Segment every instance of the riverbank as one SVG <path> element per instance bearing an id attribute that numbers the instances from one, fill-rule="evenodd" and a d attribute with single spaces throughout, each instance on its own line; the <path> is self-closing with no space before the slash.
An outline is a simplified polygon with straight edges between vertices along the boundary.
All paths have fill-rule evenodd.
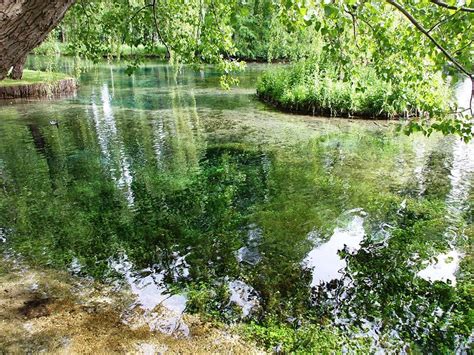
<path id="1" fill-rule="evenodd" d="M 164 60 L 166 57 L 166 47 L 161 45 L 156 45 L 150 48 L 140 45 L 133 47 L 123 44 L 119 44 L 113 51 L 105 51 L 99 55 L 103 58 L 124 59 L 129 59 L 137 56 L 152 59 L 157 59 Z M 57 56 L 74 57 L 79 54 L 68 44 L 54 40 L 49 40 L 44 42 L 38 47 L 33 50 L 31 54 L 46 56 Z"/>
<path id="2" fill-rule="evenodd" d="M 59 96 L 73 94 L 77 88 L 77 80 L 63 73 L 35 71 L 31 70 L 25 70 L 22 79 L 18 80 L 9 79 L 5 79 L 0 82 L 0 99 L 34 98 L 53 96 Z"/>
<path id="3" fill-rule="evenodd" d="M 178 334 L 167 335 L 150 329 L 150 325 L 140 320 L 141 315 L 133 306 L 133 297 L 129 292 L 99 283 L 92 280 L 74 277 L 66 273 L 45 269 L 32 268 L 23 263 L 13 259 L 3 257 L 0 261 L 0 353 L 34 353 L 41 352 L 96 353 L 116 352 L 125 353 L 161 353 L 166 352 L 177 353 L 262 353 L 255 346 L 244 341 L 230 330 L 211 324 L 202 322 L 197 316 L 186 315 L 184 321 L 190 328 L 190 336 L 186 337 Z M 134 312 L 134 322 L 124 322 L 123 317 Z"/>

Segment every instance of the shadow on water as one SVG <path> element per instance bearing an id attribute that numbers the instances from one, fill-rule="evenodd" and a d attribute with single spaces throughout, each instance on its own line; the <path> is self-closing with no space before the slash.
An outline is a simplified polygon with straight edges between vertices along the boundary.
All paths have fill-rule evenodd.
<path id="1" fill-rule="evenodd" d="M 180 318 L 185 309 L 218 314 L 226 321 L 271 318 L 333 324 L 358 336 L 368 336 L 376 347 L 394 343 L 399 348 L 418 346 L 423 350 L 462 349 L 471 334 L 466 329 L 472 265 L 468 241 L 472 238 L 473 148 L 450 137 L 402 137 L 387 128 L 361 122 L 301 118 L 265 110 L 253 100 L 250 88 L 261 67 L 251 67 L 243 81 L 243 89 L 223 93 L 217 86 L 218 76 L 211 69 L 196 73 L 187 69 L 176 77 L 171 67 L 151 64 L 132 77 L 125 76 L 122 68 L 102 65 L 81 76 L 81 89 L 75 99 L 4 106 L 0 110 L 0 230 L 4 248 L 40 264 L 69 269 L 74 273 L 106 280 L 118 278 L 130 287 L 151 323 L 161 332 L 187 331 Z M 160 304 L 175 314 L 163 320 L 153 310 Z M 207 295 L 203 305 L 195 295 Z"/>

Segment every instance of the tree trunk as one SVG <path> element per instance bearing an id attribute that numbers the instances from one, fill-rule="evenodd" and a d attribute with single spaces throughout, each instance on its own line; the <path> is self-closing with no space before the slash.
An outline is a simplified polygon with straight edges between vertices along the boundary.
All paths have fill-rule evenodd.
<path id="1" fill-rule="evenodd" d="M 61 39 L 61 43 L 65 43 L 66 41 L 66 35 L 65 30 L 63 26 L 61 26 L 60 33 Z"/>
<path id="2" fill-rule="evenodd" d="M 15 80 L 19 80 L 22 78 L 24 66 L 27 57 L 25 55 L 25 57 L 18 59 L 13 68 L 11 72 L 10 77 Z"/>
<path id="3" fill-rule="evenodd" d="M 474 75 L 470 77 L 471 81 L 471 95 L 469 105 L 470 113 L 474 118 L 474 105 L 473 107 L 474 101 Z"/>
<path id="4" fill-rule="evenodd" d="M 24 63 L 29 52 L 40 44 L 54 27 L 58 24 L 75 0 L 2 0 L 0 6 L 0 80 L 4 79 L 13 66 L 12 77 L 21 79 Z"/>

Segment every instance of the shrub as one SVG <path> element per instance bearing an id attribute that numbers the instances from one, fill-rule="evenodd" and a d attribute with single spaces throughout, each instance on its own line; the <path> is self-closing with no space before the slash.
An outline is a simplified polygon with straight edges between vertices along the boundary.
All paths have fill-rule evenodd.
<path id="1" fill-rule="evenodd" d="M 337 116 L 342 117 L 355 116 L 375 118 L 392 118 L 405 116 L 438 115 L 448 110 L 448 100 L 451 96 L 449 88 L 438 73 L 427 73 L 425 80 L 417 82 L 396 82 L 381 79 L 372 67 L 354 66 L 351 75 L 343 79 L 330 63 L 323 64 L 309 60 L 265 72 L 260 79 L 257 86 L 257 95 L 262 99 L 284 110 L 315 115 Z"/>

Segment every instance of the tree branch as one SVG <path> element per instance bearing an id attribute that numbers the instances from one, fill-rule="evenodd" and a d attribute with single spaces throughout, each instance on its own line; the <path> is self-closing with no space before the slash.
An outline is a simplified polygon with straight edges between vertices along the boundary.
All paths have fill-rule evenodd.
<path id="1" fill-rule="evenodd" d="M 436 0 L 430 0 L 430 2 L 438 6 L 448 9 L 453 10 L 457 10 L 467 12 L 474 13 L 474 8 L 472 8 L 461 6 L 456 6 L 450 5 L 442 1 Z"/>
<path id="2" fill-rule="evenodd" d="M 128 19 L 127 24 L 133 23 L 132 22 L 139 13 L 148 7 L 150 7 L 154 5 L 152 4 L 147 4 L 137 10 L 137 11 Z M 126 39 L 127 33 L 127 29 L 124 29 L 124 32 L 122 38 L 122 44 L 124 44 Z"/>
<path id="3" fill-rule="evenodd" d="M 449 20 L 458 14 L 460 12 L 459 10 L 454 13 L 448 16 L 443 18 L 435 24 L 428 30 L 427 31 L 428 33 L 432 33 L 431 32 L 442 24 Z"/>
<path id="4" fill-rule="evenodd" d="M 170 50 L 168 45 L 164 40 L 162 35 L 161 34 L 158 23 L 156 13 L 156 0 L 153 0 L 152 4 L 153 13 L 153 17 L 157 33 L 160 40 L 162 42 L 166 49 L 167 53 L 166 57 L 169 59 L 170 57 Z"/>
<path id="5" fill-rule="evenodd" d="M 360 49 L 359 44 L 358 46 L 357 35 L 357 30 L 356 17 L 352 12 L 345 9 L 343 10 L 350 15 L 352 19 L 352 23 L 353 31 L 354 42 L 357 48 Z"/>
<path id="6" fill-rule="evenodd" d="M 430 34 L 406 9 L 401 5 L 397 2 L 393 0 L 386 0 L 389 4 L 393 6 L 401 12 L 415 27 L 427 37 L 428 37 L 431 42 L 447 57 L 449 61 L 463 73 L 467 75 L 471 79 L 473 78 L 473 74 L 471 73 L 461 64 L 433 37 Z"/>
<path id="7" fill-rule="evenodd" d="M 457 54 L 458 54 L 468 47 L 470 46 L 474 43 L 474 39 L 470 41 L 465 45 L 458 49 L 453 52 Z"/>

